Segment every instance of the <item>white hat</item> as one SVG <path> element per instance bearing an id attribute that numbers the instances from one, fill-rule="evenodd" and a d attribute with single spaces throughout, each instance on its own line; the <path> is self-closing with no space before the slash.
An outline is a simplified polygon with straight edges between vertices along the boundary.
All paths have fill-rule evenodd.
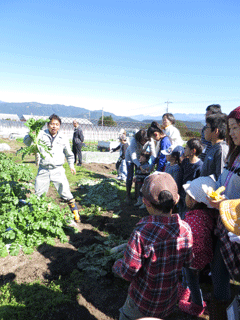
<path id="1" fill-rule="evenodd" d="M 216 182 L 213 175 L 209 176 L 203 177 L 200 177 L 191 181 L 189 181 L 185 184 L 183 186 L 184 190 L 195 200 L 200 203 L 200 202 L 204 203 L 210 208 L 212 208 L 207 198 L 207 192 L 210 186 L 211 187 L 215 190 L 216 188 Z"/>

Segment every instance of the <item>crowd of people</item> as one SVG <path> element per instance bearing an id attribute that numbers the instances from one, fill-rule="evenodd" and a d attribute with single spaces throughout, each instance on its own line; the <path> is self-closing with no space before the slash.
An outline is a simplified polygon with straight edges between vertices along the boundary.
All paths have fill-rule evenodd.
<path id="1" fill-rule="evenodd" d="M 184 312 L 198 317 L 207 312 L 212 320 L 228 319 L 226 310 L 231 301 L 230 279 L 240 281 L 240 227 L 237 223 L 237 213 L 240 200 L 232 202 L 240 197 L 240 107 L 236 108 L 228 115 L 222 113 L 220 105 L 209 105 L 206 110 L 206 123 L 203 128 L 201 138 L 192 138 L 184 143 L 178 129 L 174 126 L 175 120 L 173 115 L 168 113 L 163 115 L 161 125 L 153 121 L 147 130 L 139 130 L 134 137 L 126 151 L 127 176 L 126 181 L 126 202 L 132 206 L 131 189 L 134 180 L 136 188 L 135 197 L 136 201 L 135 205 L 147 209 L 149 215 L 140 220 L 130 237 L 124 254 L 124 258 L 117 261 L 113 267 L 113 272 L 119 276 L 131 282 L 126 301 L 120 311 L 120 320 L 129 320 L 142 319 L 146 317 L 155 317 L 161 319 L 169 315 L 177 305 Z M 199 282 L 199 274 L 207 265 L 210 269 L 213 287 L 211 299 L 208 304 L 204 301 Z M 217 200 L 210 199 L 207 194 L 208 189 L 217 190 L 219 186 L 224 186 L 224 191 L 221 197 Z M 231 225 L 237 225 L 233 232 Z"/>
<path id="2" fill-rule="evenodd" d="M 118 179 L 126 182 L 126 203 L 147 210 L 148 215 L 140 220 L 130 237 L 123 258 L 115 262 L 113 269 L 114 273 L 130 282 L 127 299 L 120 311 L 120 320 L 133 320 L 151 317 L 162 319 L 172 313 L 177 304 L 180 310 L 191 315 L 199 316 L 208 311 L 211 320 L 227 319 L 226 310 L 231 300 L 230 279 L 240 281 L 240 230 L 236 217 L 240 201 L 234 201 L 240 198 L 240 106 L 227 115 L 222 113 L 220 105 L 209 105 L 206 110 L 206 124 L 203 128 L 201 138 L 192 138 L 184 143 L 178 129 L 174 126 L 175 122 L 174 116 L 169 113 L 163 115 L 161 125 L 153 121 L 147 130 L 140 129 L 128 144 L 126 135 L 123 131 L 119 137 L 119 146 L 110 152 L 121 151 L 118 163 Z M 53 182 L 61 198 L 65 200 L 74 214 L 76 221 L 80 221 L 77 207 L 69 186 L 63 167 L 64 157 L 66 157 L 72 173 L 75 174 L 74 161 L 78 166 L 82 165 L 81 147 L 84 140 L 83 132 L 76 121 L 74 121 L 73 149 L 71 151 L 69 143 L 59 131 L 62 120 L 56 115 L 52 115 L 45 131 L 41 131 L 41 138 L 51 149 L 51 156 L 42 149 L 35 185 L 36 194 L 40 196 L 48 190 L 50 181 Z M 209 304 L 204 301 L 199 282 L 199 274 L 208 264 L 210 267 L 213 286 L 213 293 Z M 210 187 L 214 190 L 224 185 L 223 197 L 216 200 L 211 199 L 206 195 Z M 131 190 L 135 182 L 134 205 Z M 31 142 L 28 135 L 24 141 L 28 146 Z"/>

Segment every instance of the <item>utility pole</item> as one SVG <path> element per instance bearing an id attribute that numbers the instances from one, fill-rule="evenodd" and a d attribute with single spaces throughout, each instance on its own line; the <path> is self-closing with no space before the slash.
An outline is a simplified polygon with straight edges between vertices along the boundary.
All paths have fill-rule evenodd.
<path id="1" fill-rule="evenodd" d="M 168 105 L 173 102 L 168 101 L 164 102 L 167 104 L 167 114 L 169 111 Z"/>
<path id="2" fill-rule="evenodd" d="M 103 126 L 103 106 L 102 108 L 102 128 Z"/>

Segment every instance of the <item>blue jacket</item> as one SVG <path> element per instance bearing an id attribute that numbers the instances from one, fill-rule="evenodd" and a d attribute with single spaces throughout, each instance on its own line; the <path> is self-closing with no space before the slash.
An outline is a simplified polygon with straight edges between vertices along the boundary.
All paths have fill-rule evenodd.
<path id="1" fill-rule="evenodd" d="M 161 154 L 161 151 L 164 150 L 168 149 L 171 145 L 170 139 L 166 136 L 165 137 L 161 139 L 160 145 L 160 149 L 158 153 L 157 158 L 155 160 L 155 164 L 157 164 L 157 168 L 155 169 L 158 171 L 163 171 L 166 163 L 167 162 L 166 157 L 165 155 Z"/>

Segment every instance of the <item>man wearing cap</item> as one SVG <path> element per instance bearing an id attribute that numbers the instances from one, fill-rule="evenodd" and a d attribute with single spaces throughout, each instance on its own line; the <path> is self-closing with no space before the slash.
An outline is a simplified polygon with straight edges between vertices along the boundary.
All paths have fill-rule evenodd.
<path id="1" fill-rule="evenodd" d="M 193 258 L 192 249 L 192 235 L 191 230 L 188 224 L 182 220 L 178 214 L 172 214 L 173 209 L 179 198 L 177 185 L 171 175 L 164 172 L 157 172 L 145 178 L 142 189 L 143 199 L 149 215 L 140 220 L 130 237 L 124 254 L 124 258 L 116 261 L 113 267 L 113 272 L 131 283 L 129 287 L 127 299 L 120 311 L 120 316 L 119 320 L 132 320 L 147 316 L 152 317 L 165 317 L 172 313 L 177 301 L 177 292 L 179 279 L 183 266 L 190 267 Z"/>

